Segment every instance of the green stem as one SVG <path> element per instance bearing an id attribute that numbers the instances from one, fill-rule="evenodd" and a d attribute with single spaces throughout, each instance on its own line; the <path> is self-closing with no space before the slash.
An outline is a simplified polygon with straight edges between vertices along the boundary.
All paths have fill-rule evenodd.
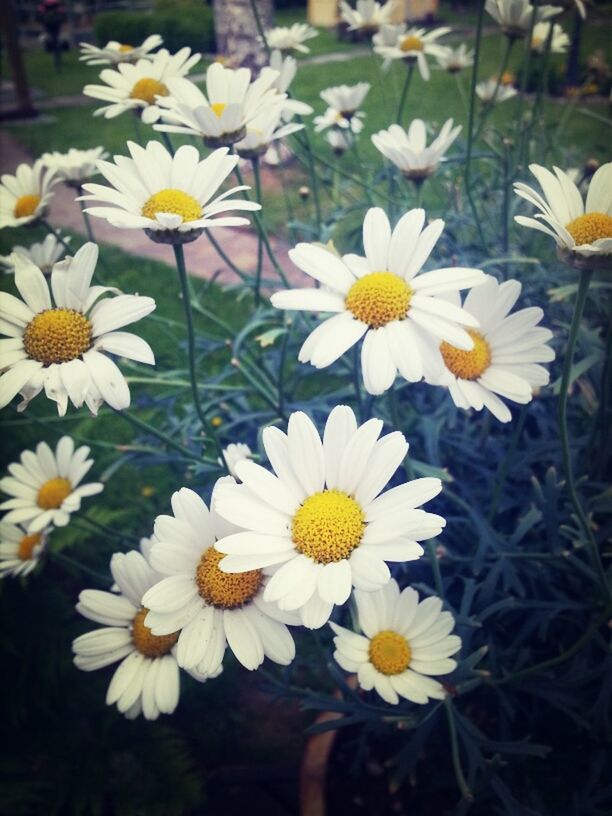
<path id="1" fill-rule="evenodd" d="M 320 235 L 323 222 L 318 181 L 314 159 L 314 155 L 307 127 L 299 133 L 304 136 L 310 181 L 315 209 L 315 214 L 317 229 L 317 235 Z"/>
<path id="2" fill-rule="evenodd" d="M 257 255 L 257 263 L 254 284 L 253 288 L 254 290 L 255 306 L 259 305 L 261 298 L 260 294 L 262 270 L 263 254 L 263 244 L 260 232 L 258 236 Z M 257 202 L 263 206 L 259 157 L 255 156 L 252 160 L 252 164 L 255 187 L 255 193 Z"/>
<path id="3" fill-rule="evenodd" d="M 100 573 L 70 557 L 60 552 L 49 551 L 48 556 L 53 560 L 75 568 L 85 573 L 104 585 L 107 586 L 111 583 L 111 578 Z"/>
<path id="4" fill-rule="evenodd" d="M 223 261 L 244 283 L 248 283 L 249 276 L 238 268 L 226 254 L 215 238 L 213 237 L 211 229 L 206 229 L 204 232 L 209 241 L 216 251 L 219 256 Z"/>
<path id="5" fill-rule="evenodd" d="M 415 62 L 410 62 L 407 67 L 407 71 L 402 90 L 396 118 L 397 123 L 401 126 L 403 117 L 404 109 L 410 84 L 414 72 Z"/>
<path id="6" fill-rule="evenodd" d="M 89 241 L 95 243 L 95 237 L 94 235 L 90 217 L 85 211 L 86 207 L 86 203 L 79 198 L 78 202 L 81 211 L 85 226 L 87 236 Z M 83 195 L 85 191 L 84 191 L 82 186 L 79 186 L 78 191 L 78 195 L 79 197 Z"/>
<path id="7" fill-rule="evenodd" d="M 468 801 L 473 801 L 473 794 L 470 789 L 465 778 L 461 763 L 453 705 L 451 699 L 447 696 L 444 701 L 445 709 L 449 730 L 451 746 L 451 753 L 453 768 L 458 786 L 464 799 Z"/>
<path id="8" fill-rule="evenodd" d="M 175 152 L 173 144 L 170 137 L 168 132 L 161 131 L 162 138 L 167 149 L 172 156 L 174 156 Z"/>
<path id="9" fill-rule="evenodd" d="M 202 458 L 167 435 L 150 424 L 125 410 L 111 409 L 118 415 L 143 432 L 153 435 L 169 447 L 182 454 L 185 458 L 200 463 L 202 462 Z"/>
<path id="10" fill-rule="evenodd" d="M 269 59 L 271 55 L 271 50 L 266 38 L 265 34 L 257 6 L 256 0 L 252 0 L 250 2 L 257 28 L 267 55 Z"/>
<path id="11" fill-rule="evenodd" d="M 515 425 L 508 449 L 506 455 L 499 468 L 488 514 L 486 519 L 491 523 L 496 515 L 498 506 L 516 448 L 524 426 L 527 414 L 527 409 L 524 405 L 521 410 L 519 418 Z"/>
<path id="12" fill-rule="evenodd" d="M 434 539 L 430 539 L 426 541 L 426 546 L 429 554 L 433 576 L 437 594 L 442 599 L 444 598 L 444 594 L 441 570 L 439 561 L 436 555 L 436 543 Z"/>
<path id="13" fill-rule="evenodd" d="M 502 81 L 504 73 L 506 72 L 510 56 L 515 40 L 516 39 L 511 37 L 506 39 L 506 45 L 504 53 L 497 78 L 496 85 L 490 101 L 484 110 L 474 140 L 477 141 L 481 134 L 487 118 L 494 108 Z"/>
<path id="14" fill-rule="evenodd" d="M 524 132 L 523 124 L 522 120 L 526 96 L 526 91 L 531 67 L 532 51 L 531 45 L 533 36 L 533 30 L 537 20 L 539 0 L 533 0 L 533 6 L 530 21 L 529 30 L 526 37 L 526 52 L 521 80 L 518 110 L 516 120 L 517 129 L 515 138 L 516 148 L 516 157 L 514 169 L 514 174 L 521 165 L 523 148 Z"/>
<path id="15" fill-rule="evenodd" d="M 184 257 L 183 246 L 177 243 L 173 245 L 178 274 L 180 282 L 188 336 L 188 361 L 192 395 L 195 409 L 202 426 L 206 434 L 214 443 L 225 470 L 229 473 L 229 469 L 225 457 L 222 446 L 214 429 L 202 407 L 198 385 L 196 357 L 196 342 L 191 301 L 191 295 Z"/>

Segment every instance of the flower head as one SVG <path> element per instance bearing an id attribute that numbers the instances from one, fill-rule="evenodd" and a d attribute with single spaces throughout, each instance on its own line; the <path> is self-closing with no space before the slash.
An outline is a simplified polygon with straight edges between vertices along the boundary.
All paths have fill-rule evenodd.
<path id="1" fill-rule="evenodd" d="M 341 18 L 351 31 L 357 31 L 364 34 L 372 34 L 378 31 L 380 27 L 391 22 L 392 15 L 397 5 L 395 0 L 389 0 L 385 3 L 376 2 L 376 0 L 357 0 L 355 9 L 345 0 L 341 0 L 340 6 Z"/>
<path id="2" fill-rule="evenodd" d="M 476 93 L 483 104 L 490 105 L 506 101 L 516 96 L 518 92 L 515 88 L 502 82 L 498 82 L 495 78 L 478 82 L 476 88 Z"/>
<path id="3" fill-rule="evenodd" d="M 462 70 L 473 66 L 474 60 L 474 51 L 470 49 L 462 42 L 456 49 L 449 46 L 444 49 L 444 51 L 436 55 L 437 62 L 441 67 L 449 73 L 457 73 Z"/>
<path id="4" fill-rule="evenodd" d="M 4 372 L 0 377 L 0 407 L 6 406 L 18 392 L 23 396 L 22 409 L 44 388 L 46 396 L 57 403 L 59 415 L 65 415 L 69 399 L 78 409 L 85 402 L 94 415 L 103 401 L 117 409 L 124 409 L 130 405 L 130 392 L 126 381 L 108 353 L 154 365 L 154 355 L 147 342 L 132 334 L 117 330 L 149 314 L 155 307 L 155 301 L 149 297 L 120 294 L 115 288 L 90 285 L 98 257 L 98 247 L 88 242 L 74 256 L 54 266 L 49 283 L 39 268 L 23 257 L 14 254 L 15 283 L 22 299 L 6 293 L 0 293 L 3 315 L 2 331 L 9 339 L 2 340 L 0 365 Z M 98 300 L 108 292 L 117 295 Z"/>
<path id="5" fill-rule="evenodd" d="M 14 259 L 13 255 L 17 255 L 31 262 L 41 270 L 46 275 L 50 275 L 53 267 L 56 262 L 60 260 L 66 251 L 62 242 L 53 234 L 49 234 L 39 243 L 34 243 L 27 247 L 19 245 L 14 246 L 10 254 L 6 256 L 0 256 L 0 265 L 4 266 L 6 272 L 14 273 L 15 269 Z M 69 243 L 71 237 L 63 237 L 62 241 Z"/>
<path id="6" fill-rule="evenodd" d="M 248 445 L 241 443 L 232 443 L 223 449 L 223 456 L 231 476 L 238 479 L 235 468 L 237 463 L 242 460 L 252 458 L 252 452 Z M 219 464 L 223 464 L 221 458 L 219 458 Z"/>
<path id="7" fill-rule="evenodd" d="M 548 22 L 538 22 L 533 29 L 531 43 L 531 49 L 537 53 L 541 54 L 545 53 L 547 41 L 549 37 L 551 38 L 550 53 L 566 53 L 570 43 L 570 38 L 559 24 Z"/>
<path id="8" fill-rule="evenodd" d="M 286 52 L 297 51 L 303 53 L 309 53 L 309 49 L 304 43 L 308 40 L 315 37 L 319 34 L 316 29 L 309 25 L 304 23 L 295 23 L 287 27 L 276 27 L 265 31 L 265 39 L 270 49 L 277 49 L 282 52 Z"/>
<path id="9" fill-rule="evenodd" d="M 448 33 L 451 29 L 447 27 L 441 27 L 428 31 L 422 28 L 407 28 L 403 25 L 396 27 L 383 27 L 375 39 L 373 37 L 374 51 L 385 59 L 385 62 L 400 59 L 408 63 L 416 63 L 422 78 L 426 81 L 430 79 L 430 72 L 427 60 L 428 55 L 436 57 L 444 53 L 446 46 L 437 43 L 438 39 Z M 388 43 L 392 33 L 395 35 L 395 39 Z"/>
<path id="10" fill-rule="evenodd" d="M 379 439 L 383 426 L 382 420 L 372 419 L 358 427 L 354 412 L 347 406 L 336 406 L 327 419 L 322 440 L 313 422 L 302 411 L 290 415 L 287 434 L 272 426 L 263 430 L 262 442 L 274 472 L 246 459 L 236 464 L 236 471 L 243 484 L 223 484 L 218 487 L 213 507 L 224 518 L 243 530 L 222 537 L 215 548 L 226 555 L 219 567 L 229 574 L 248 574 L 250 570 L 276 568 L 264 591 L 263 600 L 278 604 L 281 610 L 298 611 L 305 627 L 318 628 L 327 621 L 335 604 L 344 604 L 354 587 L 373 592 L 388 582 L 391 576 L 385 561 L 413 561 L 424 553 L 418 541 L 437 535 L 445 525 L 445 519 L 417 508 L 441 492 L 441 481 L 433 478 L 418 479 L 381 493 L 407 454 L 408 445 L 402 433 L 393 432 Z"/>
<path id="11" fill-rule="evenodd" d="M 247 125 L 245 137 L 235 144 L 234 149 L 241 158 L 251 158 L 265 154 L 272 143 L 304 128 L 304 124 L 282 122 L 282 110 L 278 107 L 267 110 L 263 110 Z"/>
<path id="12" fill-rule="evenodd" d="M 295 58 L 289 55 L 284 55 L 278 50 L 273 50 L 270 56 L 269 65 L 262 69 L 261 74 L 265 76 L 266 72 L 270 70 L 275 71 L 277 75 L 271 86 L 279 94 L 285 95 L 282 106 L 282 118 L 286 121 L 295 115 L 311 115 L 314 109 L 309 105 L 296 99 L 288 97 L 287 93 L 297 71 L 297 62 Z"/>
<path id="13" fill-rule="evenodd" d="M 19 577 L 24 577 L 30 574 L 37 566 L 46 546 L 48 538 L 48 530 L 29 534 L 21 525 L 16 525 L 0 521 L 0 579 L 8 576 Z"/>
<path id="14" fill-rule="evenodd" d="M 461 639 L 451 633 L 455 623 L 452 613 L 442 611 L 442 600 L 432 596 L 420 601 L 417 591 L 409 587 L 400 592 L 396 581 L 392 578 L 388 584 L 377 592 L 355 591 L 359 626 L 364 634 L 358 634 L 331 622 L 334 633 L 335 659 L 345 671 L 357 674 L 359 685 L 365 690 L 373 690 L 389 704 L 396 705 L 401 697 L 418 704 L 426 704 L 431 699 L 444 699 L 446 692 L 441 683 L 431 677 L 452 673 L 458 664 L 451 657 L 461 649 Z"/>
<path id="15" fill-rule="evenodd" d="M 75 450 L 72 438 L 64 435 L 57 444 L 54 453 L 45 441 L 38 444 L 35 451 L 26 450 L 21 453 L 20 461 L 8 465 L 9 476 L 0 479 L 0 490 L 12 497 L 0 504 L 0 509 L 9 511 L 2 518 L 2 524 L 22 524 L 28 534 L 38 533 L 51 526 L 62 527 L 69 523 L 70 515 L 80 509 L 81 499 L 100 493 L 104 487 L 102 483 L 95 482 L 82 485 L 81 482 L 93 464 L 93 459 L 86 459 L 91 449 L 85 445 Z"/>
<path id="16" fill-rule="evenodd" d="M 453 119 L 447 119 L 440 132 L 428 147 L 426 143 L 426 124 L 421 119 L 414 119 L 407 130 L 396 124 L 392 124 L 387 130 L 382 130 L 372 136 L 372 141 L 377 149 L 388 159 L 396 165 L 406 177 L 414 181 L 420 182 L 433 173 L 444 159 L 444 155 L 456 138 L 461 130 L 461 125 L 453 127 Z"/>
<path id="17" fill-rule="evenodd" d="M 362 128 L 362 122 L 358 120 L 365 115 L 359 109 L 370 88 L 370 84 L 366 82 L 360 82 L 353 86 L 344 85 L 327 88 L 320 93 L 321 98 L 327 103 L 328 107 L 324 115 L 315 117 L 315 131 L 320 132 L 330 127 L 348 129 L 353 133 L 358 133 Z"/>
<path id="18" fill-rule="evenodd" d="M 139 46 L 113 41 L 109 41 L 104 47 L 100 48 L 85 42 L 80 43 L 81 53 L 79 59 L 89 65 L 115 65 L 126 62 L 133 63 L 146 56 L 152 51 L 162 45 L 163 41 L 162 37 L 156 33 L 147 37 Z"/>
<path id="19" fill-rule="evenodd" d="M 86 180 L 97 174 L 97 161 L 107 158 L 108 154 L 102 146 L 90 149 L 82 150 L 71 148 L 64 154 L 56 151 L 43 154 L 41 158 L 46 166 L 55 172 L 57 178 L 67 183 L 78 187 Z"/>
<path id="20" fill-rule="evenodd" d="M 321 368 L 328 366 L 364 337 L 361 355 L 362 374 L 367 392 L 378 395 L 392 386 L 397 373 L 413 383 L 425 376 L 434 378 L 441 373 L 443 365 L 438 346 L 441 340 L 453 343 L 466 350 L 473 349 L 473 342 L 465 327 L 476 328 L 479 322 L 465 311 L 443 299 L 440 295 L 478 285 L 485 281 L 484 273 L 474 268 L 447 267 L 419 274 L 443 229 L 445 223 L 437 218 L 425 228 L 425 212 L 421 209 L 411 210 L 403 216 L 392 231 L 386 214 L 378 207 L 367 211 L 363 226 L 363 238 L 366 257 L 349 254 L 340 258 L 320 245 L 301 243 L 288 253 L 293 262 L 308 275 L 324 285 L 320 288 L 293 289 L 272 295 L 272 303 L 276 308 L 336 313 L 315 329 L 305 341 L 299 353 L 299 360 Z"/>
<path id="21" fill-rule="evenodd" d="M 534 7 L 529 0 L 486 0 L 485 9 L 501 27 L 504 34 L 509 37 L 516 39 L 524 37 L 530 29 L 532 19 L 534 12 Z M 562 7 L 543 5 L 535 8 L 535 19 L 536 23 L 561 13 Z"/>
<path id="22" fill-rule="evenodd" d="M 15 175 L 5 174 L 0 178 L 0 229 L 6 227 L 18 227 L 33 223 L 46 216 L 49 204 L 53 194 L 50 188 L 59 180 L 53 171 L 47 168 L 42 160 L 38 159 L 33 165 L 23 164 L 18 166 Z"/>

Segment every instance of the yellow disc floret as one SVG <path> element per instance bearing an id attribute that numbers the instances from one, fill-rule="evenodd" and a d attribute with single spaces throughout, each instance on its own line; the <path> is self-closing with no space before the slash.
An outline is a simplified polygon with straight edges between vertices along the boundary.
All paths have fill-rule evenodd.
<path id="1" fill-rule="evenodd" d="M 210 105 L 212 110 L 219 119 L 227 106 L 226 103 L 218 102 Z"/>
<path id="2" fill-rule="evenodd" d="M 198 219 L 202 216 L 202 211 L 201 206 L 197 200 L 188 194 L 180 190 L 172 188 L 168 188 L 154 194 L 146 201 L 142 208 L 142 215 L 153 220 L 157 213 L 168 213 L 180 215 L 184 222 L 194 221 Z"/>
<path id="3" fill-rule="evenodd" d="M 259 569 L 238 573 L 225 573 L 219 567 L 220 561 L 224 558 L 224 554 L 211 547 L 201 557 L 196 573 L 196 582 L 200 596 L 209 604 L 219 609 L 232 609 L 243 606 L 251 601 L 260 590 L 263 580 L 263 573 Z"/>
<path id="4" fill-rule="evenodd" d="M 28 194 L 18 197 L 14 206 L 14 218 L 24 218 L 33 215 L 39 205 L 41 198 L 38 194 Z"/>
<path id="5" fill-rule="evenodd" d="M 381 673 L 388 676 L 400 674 L 408 668 L 411 660 L 411 650 L 408 642 L 405 637 L 391 630 L 383 630 L 377 634 L 370 640 L 369 649 L 369 659 L 373 666 Z"/>
<path id="6" fill-rule="evenodd" d="M 72 485 L 68 479 L 61 477 L 56 477 L 47 481 L 39 488 L 37 496 L 37 503 L 40 508 L 45 510 L 56 509 L 60 507 L 64 501 L 72 491 Z"/>
<path id="7" fill-rule="evenodd" d="M 92 334 L 92 326 L 88 318 L 74 309 L 58 308 L 43 311 L 36 315 L 26 327 L 23 337 L 24 348 L 30 358 L 48 365 L 55 363 L 64 363 L 81 357 L 91 346 Z"/>
<path id="8" fill-rule="evenodd" d="M 37 533 L 23 536 L 19 543 L 17 554 L 19 559 L 24 561 L 29 560 L 33 557 L 33 552 L 34 550 L 40 542 L 42 537 L 42 533 Z"/>
<path id="9" fill-rule="evenodd" d="M 574 239 L 577 246 L 594 243 L 597 239 L 608 238 L 612 238 L 612 216 L 599 212 L 591 212 L 578 217 L 565 226 L 566 229 Z"/>
<path id="10" fill-rule="evenodd" d="M 422 40 L 418 37 L 414 36 L 406 36 L 401 42 L 399 47 L 402 52 L 423 51 L 424 47 Z"/>
<path id="11" fill-rule="evenodd" d="M 295 513 L 292 522 L 292 538 L 297 550 L 317 562 L 326 564 L 346 559 L 361 542 L 365 525 L 364 513 L 358 502 L 340 490 L 326 490 L 309 496 Z"/>
<path id="12" fill-rule="evenodd" d="M 142 78 L 135 83 L 130 94 L 131 98 L 143 101 L 150 105 L 154 104 L 157 96 L 169 96 L 169 89 L 161 82 L 152 78 Z"/>
<path id="13" fill-rule="evenodd" d="M 477 380 L 491 364 L 491 354 L 490 347 L 486 339 L 477 331 L 468 328 L 468 332 L 474 343 L 474 348 L 469 351 L 462 350 L 446 342 L 441 342 L 440 351 L 447 367 L 456 377 L 466 380 Z"/>
<path id="14" fill-rule="evenodd" d="M 124 53 L 128 53 L 134 50 L 134 46 L 133 46 L 129 44 L 121 44 L 118 49 L 119 52 Z"/>
<path id="15" fill-rule="evenodd" d="M 348 310 L 358 319 L 367 324 L 372 328 L 379 328 L 392 321 L 404 319 L 408 312 L 412 295 L 412 289 L 400 276 L 387 271 L 369 273 L 355 282 L 350 289 L 345 299 L 345 304 Z"/>
<path id="16" fill-rule="evenodd" d="M 142 607 L 135 616 L 132 623 L 132 640 L 137 651 L 149 658 L 155 658 L 160 657 L 170 652 L 177 641 L 179 636 L 179 632 L 172 633 L 167 635 L 157 636 L 152 634 L 151 629 L 145 625 L 144 621 L 149 611 L 146 607 Z"/>

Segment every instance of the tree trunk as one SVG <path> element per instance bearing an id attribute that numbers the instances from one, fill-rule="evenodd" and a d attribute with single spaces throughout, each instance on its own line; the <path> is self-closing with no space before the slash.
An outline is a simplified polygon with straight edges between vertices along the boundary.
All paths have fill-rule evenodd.
<path id="1" fill-rule="evenodd" d="M 6 48 L 6 52 L 15 89 L 15 94 L 17 102 L 17 109 L 13 111 L 5 111 L 1 117 L 5 119 L 16 117 L 28 117 L 38 115 L 31 102 L 29 85 L 19 39 L 19 32 L 17 18 L 12 0 L 7 0 L 3 3 L 0 15 L 0 28 Z"/>
<path id="2" fill-rule="evenodd" d="M 252 6 L 251 0 L 213 0 L 213 6 L 215 25 L 217 51 L 219 55 L 225 56 L 232 67 L 236 67 L 244 65 L 251 68 L 262 66 L 266 61 L 266 55 L 263 46 L 258 40 L 258 29 Z M 254 0 L 264 30 L 273 25 L 274 4 L 273 0 Z"/>

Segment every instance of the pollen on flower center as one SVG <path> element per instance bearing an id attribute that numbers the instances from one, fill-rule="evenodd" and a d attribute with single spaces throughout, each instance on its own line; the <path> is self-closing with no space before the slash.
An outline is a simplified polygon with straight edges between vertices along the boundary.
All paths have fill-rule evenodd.
<path id="1" fill-rule="evenodd" d="M 134 50 L 134 46 L 133 46 L 129 44 L 121 44 L 118 50 L 123 53 L 128 53 Z"/>
<path id="2" fill-rule="evenodd" d="M 419 51 L 423 51 L 424 46 L 422 41 L 419 37 L 413 36 L 406 36 L 400 44 L 400 49 L 402 52 Z"/>
<path id="3" fill-rule="evenodd" d="M 177 641 L 180 633 L 178 632 L 160 636 L 153 635 L 150 628 L 145 625 L 144 621 L 149 611 L 146 607 L 142 607 L 135 616 L 132 623 L 132 640 L 137 651 L 143 655 L 150 658 L 160 657 L 170 652 Z"/>
<path id="4" fill-rule="evenodd" d="M 223 112 L 227 107 L 226 103 L 218 102 L 210 105 L 211 109 L 218 118 L 220 118 Z"/>
<path id="5" fill-rule="evenodd" d="M 243 606 L 251 601 L 260 590 L 263 580 L 263 573 L 259 569 L 238 573 L 225 573 L 219 567 L 220 561 L 224 558 L 224 554 L 218 551 L 214 547 L 210 547 L 203 554 L 198 565 L 196 573 L 196 582 L 200 596 L 209 604 L 219 609 L 232 609 Z"/>
<path id="6" fill-rule="evenodd" d="M 405 318 L 408 312 L 412 295 L 412 288 L 399 276 L 387 271 L 369 273 L 355 282 L 350 289 L 345 299 L 345 304 L 348 310 L 358 319 L 367 324 L 372 328 L 379 328 L 392 321 Z"/>
<path id="7" fill-rule="evenodd" d="M 47 481 L 39 488 L 37 496 L 37 503 L 40 508 L 45 510 L 56 509 L 60 507 L 72 490 L 71 482 L 67 479 L 62 477 L 56 477 Z"/>
<path id="8" fill-rule="evenodd" d="M 30 358 L 48 365 L 55 363 L 64 363 L 78 358 L 91 347 L 92 336 L 92 325 L 86 316 L 72 309 L 58 308 L 43 311 L 37 314 L 26 327 L 23 337 L 24 348 Z"/>
<path id="9" fill-rule="evenodd" d="M 477 380 L 491 364 L 491 354 L 490 347 L 486 339 L 477 331 L 468 328 L 468 332 L 474 343 L 474 348 L 469 351 L 462 350 L 446 342 L 440 343 L 440 351 L 448 369 L 460 379 L 469 380 Z"/>
<path id="10" fill-rule="evenodd" d="M 17 554 L 19 559 L 23 561 L 30 560 L 33 556 L 33 551 L 42 539 L 42 533 L 36 533 L 34 534 L 23 536 L 19 543 Z"/>
<path id="11" fill-rule="evenodd" d="M 363 535 L 365 518 L 364 513 L 358 502 L 340 490 L 326 490 L 309 496 L 295 513 L 292 522 L 292 538 L 297 550 L 317 562 L 326 564 L 346 559 L 360 543 Z"/>
<path id="12" fill-rule="evenodd" d="M 612 238 L 612 216 L 599 212 L 591 212 L 578 217 L 565 226 L 566 229 L 574 239 L 577 245 L 592 244 L 598 239 L 607 238 Z"/>
<path id="13" fill-rule="evenodd" d="M 202 210 L 198 201 L 194 198 L 181 190 L 172 188 L 168 188 L 154 194 L 146 201 L 142 208 L 142 215 L 148 218 L 155 219 L 156 213 L 170 213 L 182 216 L 183 222 L 194 221 L 198 219 L 202 216 Z"/>
<path id="14" fill-rule="evenodd" d="M 373 666 L 381 673 L 388 676 L 400 674 L 408 668 L 411 660 L 411 651 L 408 641 L 400 634 L 391 630 L 383 630 L 375 635 L 370 641 L 369 648 L 369 659 Z"/>
<path id="15" fill-rule="evenodd" d="M 27 194 L 19 197 L 14 206 L 14 214 L 15 218 L 23 218 L 34 214 L 41 200 L 40 196 L 36 194 Z"/>
<path id="16" fill-rule="evenodd" d="M 141 78 L 134 85 L 130 94 L 131 98 L 140 100 L 145 102 L 149 105 L 153 105 L 156 100 L 156 96 L 169 96 L 169 89 L 161 82 L 152 78 Z"/>

